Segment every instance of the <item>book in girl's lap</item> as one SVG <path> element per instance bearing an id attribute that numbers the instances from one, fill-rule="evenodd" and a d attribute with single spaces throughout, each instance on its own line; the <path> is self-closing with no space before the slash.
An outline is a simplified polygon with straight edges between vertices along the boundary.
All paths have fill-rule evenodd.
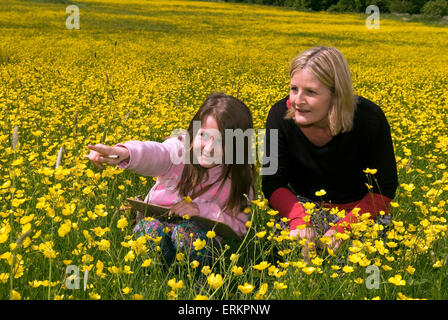
<path id="1" fill-rule="evenodd" d="M 226 152 L 236 153 L 234 149 L 228 151 L 223 141 L 225 129 L 240 129 L 244 131 L 253 128 L 252 118 L 249 109 L 238 99 L 220 93 L 210 95 L 204 102 L 192 120 L 185 135 L 168 138 L 162 143 L 151 141 L 130 141 L 110 147 L 102 145 L 88 146 L 91 150 L 89 158 L 95 166 L 102 168 L 102 163 L 116 165 L 121 168 L 131 170 L 141 175 L 157 177 L 157 180 L 144 201 L 154 204 L 171 208 L 171 213 L 180 216 L 198 216 L 225 224 L 240 237 L 244 236 L 247 230 L 245 225 L 248 219 L 247 214 L 243 212 L 253 197 L 253 186 L 255 175 L 254 166 L 248 162 L 249 145 L 245 144 L 245 150 L 237 150 L 245 154 L 244 164 L 223 162 Z M 220 237 L 211 238 L 207 237 L 208 228 L 199 222 L 187 219 L 175 224 L 170 224 L 154 219 L 141 219 L 133 229 L 138 236 L 146 234 L 153 239 L 161 239 L 160 245 L 166 262 L 171 265 L 177 251 L 189 255 L 190 261 L 197 260 L 204 265 L 209 263 L 210 249 L 219 243 Z M 118 155 L 120 159 L 108 159 L 106 155 Z M 193 243 L 199 244 L 205 240 L 206 246 L 194 246 Z M 233 155 L 234 161 L 237 155 Z"/>

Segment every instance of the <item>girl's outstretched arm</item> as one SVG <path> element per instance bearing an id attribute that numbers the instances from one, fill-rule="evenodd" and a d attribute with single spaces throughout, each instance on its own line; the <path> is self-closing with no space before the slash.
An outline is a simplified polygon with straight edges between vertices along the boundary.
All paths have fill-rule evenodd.
<path id="1" fill-rule="evenodd" d="M 128 169 L 144 176 L 160 176 L 168 172 L 174 163 L 173 160 L 180 159 L 179 154 L 183 153 L 184 147 L 182 141 L 175 137 L 167 140 L 162 143 L 151 141 L 142 142 L 142 141 L 133 140 L 120 144 L 114 146 L 118 148 L 126 148 L 129 152 L 130 155 L 128 159 L 119 163 L 118 166 L 123 169 Z"/>
<path id="2" fill-rule="evenodd" d="M 125 161 L 129 158 L 129 152 L 126 148 L 112 147 L 101 144 L 97 144 L 95 145 L 88 145 L 88 148 L 91 150 L 88 156 L 87 156 L 94 166 L 98 167 L 99 169 L 103 169 L 103 164 L 105 163 L 111 165 L 118 165 L 120 162 Z"/>

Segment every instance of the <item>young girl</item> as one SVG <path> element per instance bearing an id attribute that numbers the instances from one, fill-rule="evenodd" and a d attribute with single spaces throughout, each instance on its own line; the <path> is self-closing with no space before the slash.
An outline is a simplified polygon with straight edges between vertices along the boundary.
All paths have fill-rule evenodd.
<path id="1" fill-rule="evenodd" d="M 250 164 L 248 160 L 249 146 L 247 140 L 243 150 L 236 150 L 236 143 L 225 144 L 225 129 L 240 129 L 244 131 L 253 128 L 252 116 L 248 108 L 238 99 L 216 92 L 207 98 L 191 121 L 186 134 L 168 138 L 162 143 L 150 141 L 130 141 L 110 147 L 102 145 L 88 146 L 91 151 L 88 157 L 94 165 L 102 169 L 102 162 L 124 168 L 145 176 L 157 176 L 157 181 L 145 198 L 145 202 L 170 208 L 170 214 L 181 216 L 198 216 L 225 224 L 241 238 L 247 231 L 245 225 L 249 217 L 242 211 L 249 205 L 248 200 L 252 200 L 255 175 L 254 165 Z M 153 238 L 162 237 L 160 245 L 164 257 L 169 266 L 173 261 L 177 251 L 183 251 L 190 255 L 190 261 L 196 260 L 204 264 L 209 263 L 210 253 L 207 249 L 213 244 L 219 243 L 220 236 L 210 239 L 206 236 L 209 229 L 200 223 L 185 219 L 179 224 L 168 224 L 155 219 L 141 219 L 135 226 L 134 231 L 138 236 L 146 234 Z M 193 244 L 197 239 L 208 244 L 200 250 L 195 250 Z M 244 152 L 244 163 L 235 161 L 237 152 Z M 118 155 L 119 159 L 109 159 L 108 155 Z M 170 229 L 168 233 L 166 227 Z"/>

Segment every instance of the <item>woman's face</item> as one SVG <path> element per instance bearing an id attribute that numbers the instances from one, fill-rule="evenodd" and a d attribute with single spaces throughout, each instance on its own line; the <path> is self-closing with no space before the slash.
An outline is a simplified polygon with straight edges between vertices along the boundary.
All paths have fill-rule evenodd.
<path id="1" fill-rule="evenodd" d="M 299 127 L 308 127 L 315 126 L 324 128 L 328 128 L 328 113 L 332 103 L 332 99 L 333 95 L 330 89 L 329 89 L 314 77 L 311 73 L 304 69 L 295 72 L 290 82 L 290 96 L 289 98 L 291 106 L 295 111 L 294 116 L 295 121 Z"/>
<path id="2" fill-rule="evenodd" d="M 205 168 L 211 168 L 217 165 L 222 163 L 223 155 L 222 137 L 216 121 L 213 116 L 209 116 L 201 122 L 201 127 L 198 131 L 194 139 L 193 144 L 193 154 L 198 164 Z"/>

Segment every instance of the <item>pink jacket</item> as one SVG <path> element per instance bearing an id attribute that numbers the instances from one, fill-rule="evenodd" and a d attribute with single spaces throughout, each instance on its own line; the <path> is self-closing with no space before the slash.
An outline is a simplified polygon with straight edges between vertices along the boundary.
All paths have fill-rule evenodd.
<path id="1" fill-rule="evenodd" d="M 144 200 L 157 205 L 166 206 L 170 206 L 184 199 L 174 190 L 180 179 L 184 165 L 183 163 L 177 164 L 171 160 L 176 158 L 172 156 L 183 154 L 185 148 L 183 142 L 176 137 L 168 139 L 162 143 L 150 141 L 141 142 L 143 141 L 132 140 L 115 146 L 128 148 L 130 154 L 130 158 L 122 162 L 117 166 L 123 169 L 128 169 L 144 176 L 157 176 L 156 182 Z M 236 212 L 232 214 L 222 211 L 229 196 L 231 181 L 227 178 L 221 190 L 219 190 L 220 181 L 205 193 L 192 200 L 198 205 L 200 211 L 199 215 L 208 219 L 218 221 L 227 225 L 235 231 L 237 235 L 241 237 L 245 235 L 247 230 L 245 225 L 249 217 L 243 212 Z M 207 185 L 218 178 L 222 169 L 222 165 L 219 165 L 208 170 L 209 178 L 203 185 Z M 253 200 L 252 190 L 248 199 Z"/>

